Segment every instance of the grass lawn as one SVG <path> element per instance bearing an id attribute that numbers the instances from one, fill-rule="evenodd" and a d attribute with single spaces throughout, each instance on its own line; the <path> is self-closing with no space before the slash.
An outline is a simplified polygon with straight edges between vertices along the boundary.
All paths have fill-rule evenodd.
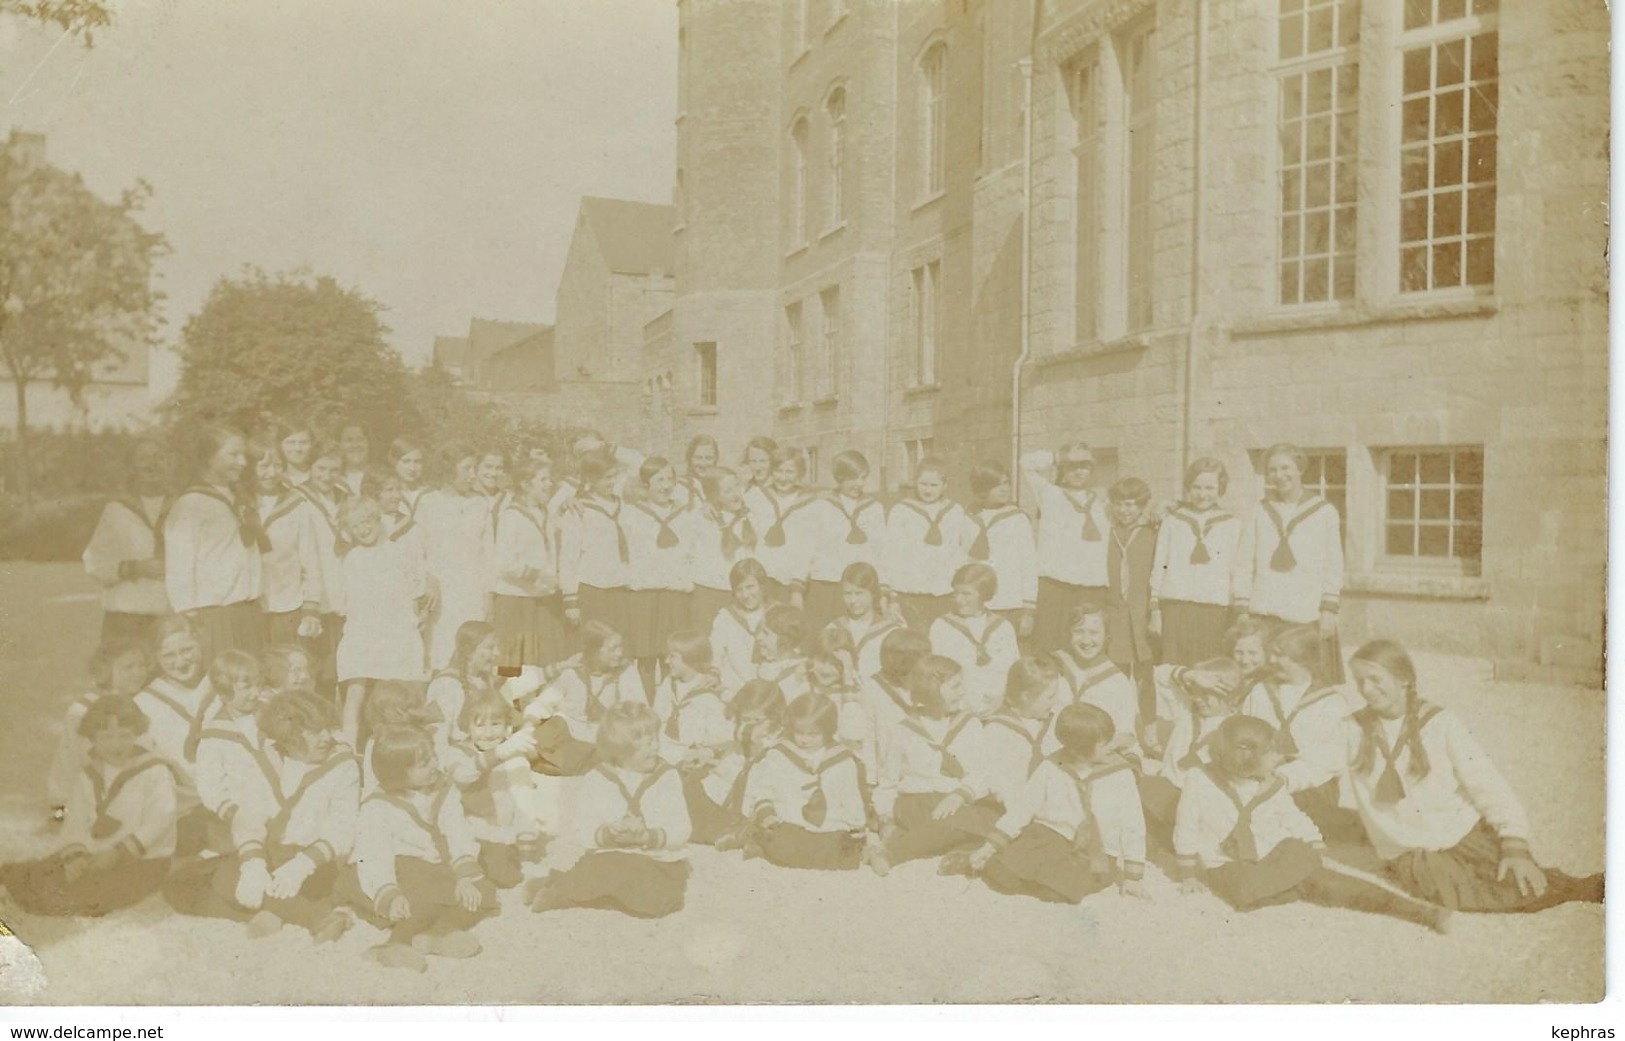
<path id="1" fill-rule="evenodd" d="M 436 959 L 425 976 L 376 967 L 359 956 L 379 935 L 359 925 L 335 945 L 319 948 L 291 929 L 254 942 L 235 924 L 176 917 L 158 898 L 100 921 L 56 921 L 21 915 L 0 896 L 0 916 L 40 954 L 50 985 L 36 1000 L 61 1004 L 188 1003 L 488 1003 L 646 1001 L 861 1001 L 1278 1002 L 1282 1001 L 1463 1002 L 1595 1001 L 1603 995 L 1603 914 L 1599 907 L 1568 906 L 1533 916 L 1458 916 L 1449 936 L 1348 912 L 1288 905 L 1239 916 L 1209 895 L 1184 897 L 1153 868 L 1148 902 L 1101 893 L 1072 908 L 995 895 L 970 879 L 936 877 L 932 863 L 905 864 L 887 877 L 790 872 L 706 850 L 694 853 L 688 906 L 656 923 L 585 909 L 534 916 L 506 893 L 503 915 L 478 927 L 485 954 L 459 963 Z M 1600 870 L 1604 860 L 1604 701 L 1600 691 L 1491 683 L 1483 664 L 1466 659 L 1421 658 L 1424 696 L 1461 712 L 1530 808 L 1537 857 L 1577 874 Z M 82 688 L 100 611 L 91 585 L 75 565 L 0 564 L 0 673 L 6 685 L 0 728 L 0 857 L 10 859 L 42 848 L 43 778 L 66 705 Z"/>

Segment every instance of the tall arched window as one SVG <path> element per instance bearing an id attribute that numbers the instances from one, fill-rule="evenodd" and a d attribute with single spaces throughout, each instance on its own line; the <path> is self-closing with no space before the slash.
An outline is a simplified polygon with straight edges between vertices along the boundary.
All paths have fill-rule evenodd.
<path id="1" fill-rule="evenodd" d="M 808 202 L 810 186 L 808 151 L 808 120 L 803 116 L 793 124 L 790 133 L 790 167 L 791 179 L 789 199 L 790 239 L 793 248 L 807 244 L 807 227 L 809 212 Z"/>
<path id="2" fill-rule="evenodd" d="M 844 222 L 844 174 L 846 95 L 845 88 L 836 87 L 830 94 L 826 102 L 826 111 L 829 123 L 829 145 L 827 155 L 828 169 L 826 183 L 826 228 L 833 230 Z"/>
<path id="3" fill-rule="evenodd" d="M 931 197 L 943 192 L 945 183 L 945 151 L 947 124 L 947 45 L 939 41 L 927 49 L 920 60 L 920 142 L 919 157 L 921 174 L 920 183 L 922 196 Z"/>

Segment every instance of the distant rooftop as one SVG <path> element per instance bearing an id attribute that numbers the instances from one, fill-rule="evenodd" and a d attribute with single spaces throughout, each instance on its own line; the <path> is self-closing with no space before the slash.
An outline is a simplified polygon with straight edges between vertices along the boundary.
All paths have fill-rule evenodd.
<path id="1" fill-rule="evenodd" d="M 618 274 L 648 274 L 654 272 L 672 275 L 675 264 L 675 242 L 673 232 L 676 214 L 674 206 L 627 200 L 585 197 L 581 201 L 581 211 L 592 230 L 608 270 Z"/>

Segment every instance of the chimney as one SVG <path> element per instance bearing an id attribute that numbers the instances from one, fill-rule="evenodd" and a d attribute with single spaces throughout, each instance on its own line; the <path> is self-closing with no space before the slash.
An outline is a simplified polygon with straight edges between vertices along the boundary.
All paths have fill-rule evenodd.
<path id="1" fill-rule="evenodd" d="M 14 128 L 11 132 L 6 146 L 19 161 L 31 164 L 35 163 L 44 164 L 46 160 L 46 137 L 43 133 L 24 132 Z"/>

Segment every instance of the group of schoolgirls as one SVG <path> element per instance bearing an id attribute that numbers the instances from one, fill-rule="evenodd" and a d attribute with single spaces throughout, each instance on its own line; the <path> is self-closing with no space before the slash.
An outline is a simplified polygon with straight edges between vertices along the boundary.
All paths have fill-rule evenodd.
<path id="1" fill-rule="evenodd" d="M 1360 704 L 1338 686 L 1335 609 L 1342 567 L 1336 510 L 1301 489 L 1302 459 L 1287 446 L 1269 452 L 1270 495 L 1249 524 L 1222 510 L 1223 465 L 1203 459 L 1187 473 L 1185 501 L 1154 526 L 1142 481 L 1117 482 L 1106 507 L 1087 482 L 1093 464 L 1082 445 L 1021 460 L 1043 511 L 1036 525 L 1010 503 L 1009 475 L 992 465 L 973 474 L 974 510 L 946 501 L 943 466 L 922 462 L 911 494 L 887 510 L 863 495 L 863 457 L 840 456 L 833 495 L 803 490 L 801 455 L 753 441 L 743 476 L 715 466 L 716 444 L 696 440 L 681 479 L 671 465 L 587 438 L 576 445 L 576 478 L 555 485 L 545 452 L 521 457 L 504 492 L 501 456 L 459 455 L 446 489 L 422 494 L 396 466 L 398 492 L 343 496 L 340 561 L 349 612 L 333 619 L 301 600 L 288 642 L 251 654 L 240 621 L 197 610 L 156 623 L 149 646 L 113 638 L 97 653 L 95 694 L 73 708 L 50 782 L 64 815 L 60 851 L 0 873 L 18 903 L 53 913 L 104 913 L 160 888 L 180 910 L 243 919 L 257 936 L 293 922 L 323 941 L 343 933 L 353 912 L 389 931 L 370 958 L 421 970 L 426 955 L 469 956 L 480 949 L 469 928 L 496 909 L 494 888 L 521 885 L 531 908 L 600 907 L 656 918 L 684 905 L 688 844 L 709 844 L 790 868 L 876 870 L 925 857 L 1000 891 L 1071 903 L 1111 885 L 1138 895 L 1149 856 L 1243 910 L 1294 899 L 1383 913 L 1438 927 L 1445 909 L 1524 910 L 1601 897 L 1601 877 L 1575 878 L 1535 866 L 1521 805 L 1455 716 L 1421 700 L 1408 656 L 1380 640 L 1352 658 Z M 339 702 L 321 695 L 323 664 L 309 637 L 342 628 L 335 651 L 368 626 L 354 611 L 374 598 L 400 612 L 394 631 L 367 644 L 394 653 L 407 628 L 439 669 L 424 690 L 424 656 L 409 653 L 398 670 L 335 668 L 336 679 L 358 681 Z M 1328 837 L 1370 844 L 1396 888 L 1381 887 L 1330 865 L 1319 848 Z M 308 481 L 327 481 L 344 480 L 342 459 L 312 449 Z M 388 541 L 401 557 L 376 571 L 350 567 L 354 555 Z M 298 457 L 285 440 L 256 455 L 256 478 L 274 455 L 286 483 Z M 202 455 L 247 468 L 242 439 Z M 647 495 L 634 503 L 621 495 L 633 467 Z M 210 474 L 217 487 L 236 480 L 228 464 Z M 459 554 L 473 573 L 444 569 Z M 459 530 L 463 545 L 433 548 Z"/>

